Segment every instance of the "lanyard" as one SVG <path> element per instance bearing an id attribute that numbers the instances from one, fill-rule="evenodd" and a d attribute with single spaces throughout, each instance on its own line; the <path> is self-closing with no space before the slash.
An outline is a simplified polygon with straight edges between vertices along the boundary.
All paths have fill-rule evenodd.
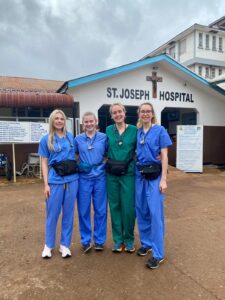
<path id="1" fill-rule="evenodd" d="M 96 132 L 93 138 L 88 137 L 85 132 L 86 138 L 87 149 L 90 150 L 94 149 L 94 146 L 93 145 L 95 141 L 97 134 L 97 132 Z M 90 142 L 91 143 L 88 142 L 89 140 Z"/>
<path id="2" fill-rule="evenodd" d="M 116 143 L 120 146 L 124 145 L 123 144 L 123 141 L 125 136 L 127 127 L 125 123 L 125 128 L 124 132 L 120 135 L 118 130 L 115 124 L 114 130 L 114 134 Z"/>
<path id="3" fill-rule="evenodd" d="M 55 142 L 57 146 L 58 147 L 54 148 L 54 151 L 58 153 L 62 151 L 62 148 L 58 140 L 58 137 L 56 136 L 54 136 L 54 142 Z M 62 138 L 66 137 L 66 138 L 69 143 L 71 149 L 73 146 L 73 142 L 72 144 L 68 137 L 66 133 L 66 136 L 65 136 Z"/>
<path id="4" fill-rule="evenodd" d="M 143 145 L 145 144 L 145 141 L 151 130 L 152 126 L 152 124 L 146 133 L 145 134 L 142 127 L 142 130 L 140 134 L 140 144 Z"/>

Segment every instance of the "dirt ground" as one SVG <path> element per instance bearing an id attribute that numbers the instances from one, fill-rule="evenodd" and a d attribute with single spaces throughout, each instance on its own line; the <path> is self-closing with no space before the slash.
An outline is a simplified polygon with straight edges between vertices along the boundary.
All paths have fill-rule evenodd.
<path id="1" fill-rule="evenodd" d="M 77 214 L 75 216 L 75 224 L 73 242 L 71 248 L 73 257 L 63 260 L 58 252 L 58 243 L 51 260 L 42 260 L 41 255 L 44 240 L 45 206 L 42 193 L 42 182 L 37 179 L 25 179 L 19 178 L 17 183 L 9 183 L 1 176 L 0 181 L 0 299 L 20 300 L 95 299 L 124 299 L 152 299 L 163 300 L 168 299 L 189 300 L 202 299 L 206 300 L 225 299 L 225 172 L 217 169 L 209 168 L 202 174 L 185 174 L 171 167 L 169 171 L 168 189 L 165 202 L 166 231 L 165 242 L 166 260 L 161 264 L 159 269 L 151 270 L 145 268 L 146 257 L 139 257 L 135 254 L 113 254 L 111 250 L 112 242 L 109 216 L 108 237 L 105 250 L 101 253 L 97 253 L 93 250 L 88 254 L 83 254 L 79 241 Z M 138 231 L 136 227 L 136 248 L 139 247 Z"/>

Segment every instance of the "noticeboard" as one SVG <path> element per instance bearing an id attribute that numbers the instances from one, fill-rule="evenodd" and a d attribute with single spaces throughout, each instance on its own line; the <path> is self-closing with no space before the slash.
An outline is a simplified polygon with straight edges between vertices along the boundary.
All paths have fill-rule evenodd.
<path id="1" fill-rule="evenodd" d="M 48 132 L 48 124 L 46 123 L 26 122 L 4 121 L 0 121 L 0 143 L 38 143 L 40 140 L 42 136 Z"/>
<path id="2" fill-rule="evenodd" d="M 176 167 L 181 170 L 187 172 L 203 172 L 203 125 L 177 125 L 177 148 L 176 163 Z"/>
<path id="3" fill-rule="evenodd" d="M 5 121 L 4 121 L 0 121 L 0 144 L 27 143 L 25 144 L 32 143 L 39 143 L 40 139 L 44 135 L 48 132 L 48 123 L 28 122 Z M 70 119 L 66 121 L 67 125 L 68 131 L 72 131 L 73 125 L 73 121 L 74 120 Z"/>

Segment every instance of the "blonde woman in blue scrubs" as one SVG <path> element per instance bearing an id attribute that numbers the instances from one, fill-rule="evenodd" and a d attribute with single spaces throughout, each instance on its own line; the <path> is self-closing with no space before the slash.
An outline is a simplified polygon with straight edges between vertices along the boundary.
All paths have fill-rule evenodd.
<path id="1" fill-rule="evenodd" d="M 156 117 L 152 104 L 148 102 L 140 105 L 138 111 L 139 121 L 137 125 L 138 129 L 137 139 L 136 162 L 137 167 L 136 172 L 136 214 L 139 232 L 141 247 L 137 253 L 140 256 L 144 256 L 152 251 L 152 257 L 147 261 L 146 266 L 151 269 L 158 268 L 160 263 L 164 260 L 164 193 L 167 187 L 167 175 L 168 161 L 167 148 L 172 144 L 169 136 L 164 127 L 156 124 Z M 155 177 L 150 179 L 151 174 L 145 175 L 143 173 L 143 169 L 148 169 L 149 171 L 153 169 L 157 170 Z M 160 154 L 160 160 L 158 159 Z"/>
<path id="2" fill-rule="evenodd" d="M 93 237 L 94 247 L 96 251 L 102 251 L 106 240 L 107 222 L 107 204 L 106 183 L 106 179 L 104 158 L 106 153 L 107 143 L 107 139 L 105 134 L 97 131 L 96 129 L 97 125 L 97 119 L 94 113 L 90 112 L 86 112 L 82 118 L 82 122 L 84 131 L 85 132 L 75 137 L 75 150 L 79 157 L 79 162 L 80 176 L 79 181 L 78 204 L 79 225 L 81 241 L 84 253 L 88 253 L 92 247 L 92 235 Z M 94 214 L 94 230 L 92 230 L 91 217 L 91 203 L 93 204 Z"/>
<path id="3" fill-rule="evenodd" d="M 75 152 L 73 135 L 66 130 L 66 117 L 62 110 L 54 110 L 49 117 L 49 133 L 41 139 L 38 152 L 42 159 L 42 168 L 44 183 L 44 193 L 46 201 L 46 222 L 45 245 L 42 254 L 43 258 L 52 258 L 52 250 L 55 246 L 56 238 L 56 228 L 59 216 L 62 210 L 62 216 L 61 235 L 59 252 L 61 253 L 63 258 L 70 257 L 71 255 L 70 246 L 72 237 L 74 220 L 74 209 L 78 186 L 78 173 L 62 176 L 58 175 L 52 165 L 67 160 L 75 161 Z"/>

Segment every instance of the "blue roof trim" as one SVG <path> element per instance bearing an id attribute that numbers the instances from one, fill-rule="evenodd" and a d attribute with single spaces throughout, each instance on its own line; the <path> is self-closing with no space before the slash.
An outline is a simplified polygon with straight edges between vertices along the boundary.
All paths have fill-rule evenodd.
<path id="1" fill-rule="evenodd" d="M 150 65 L 161 61 L 165 61 L 172 65 L 183 72 L 200 82 L 208 87 L 210 87 L 218 92 L 223 93 L 221 94 L 225 95 L 225 91 L 219 87 L 218 86 L 214 86 L 211 84 L 205 79 L 198 75 L 169 56 L 165 54 L 160 55 L 144 59 L 111 69 L 107 70 L 97 73 L 89 75 L 79 78 L 67 81 L 67 86 L 68 88 L 72 88 L 85 84 L 93 82 L 109 77 L 123 73 L 129 71 L 148 65 Z"/>
<path id="2" fill-rule="evenodd" d="M 102 79 L 115 75 L 121 74 L 121 73 L 136 69 L 142 67 L 146 65 L 152 64 L 161 60 L 163 59 L 160 57 L 165 55 L 160 55 L 155 57 L 135 62 L 125 65 L 114 68 L 97 73 L 89 75 L 83 77 L 68 81 L 68 87 L 75 87 L 84 84 L 88 83 Z"/>

